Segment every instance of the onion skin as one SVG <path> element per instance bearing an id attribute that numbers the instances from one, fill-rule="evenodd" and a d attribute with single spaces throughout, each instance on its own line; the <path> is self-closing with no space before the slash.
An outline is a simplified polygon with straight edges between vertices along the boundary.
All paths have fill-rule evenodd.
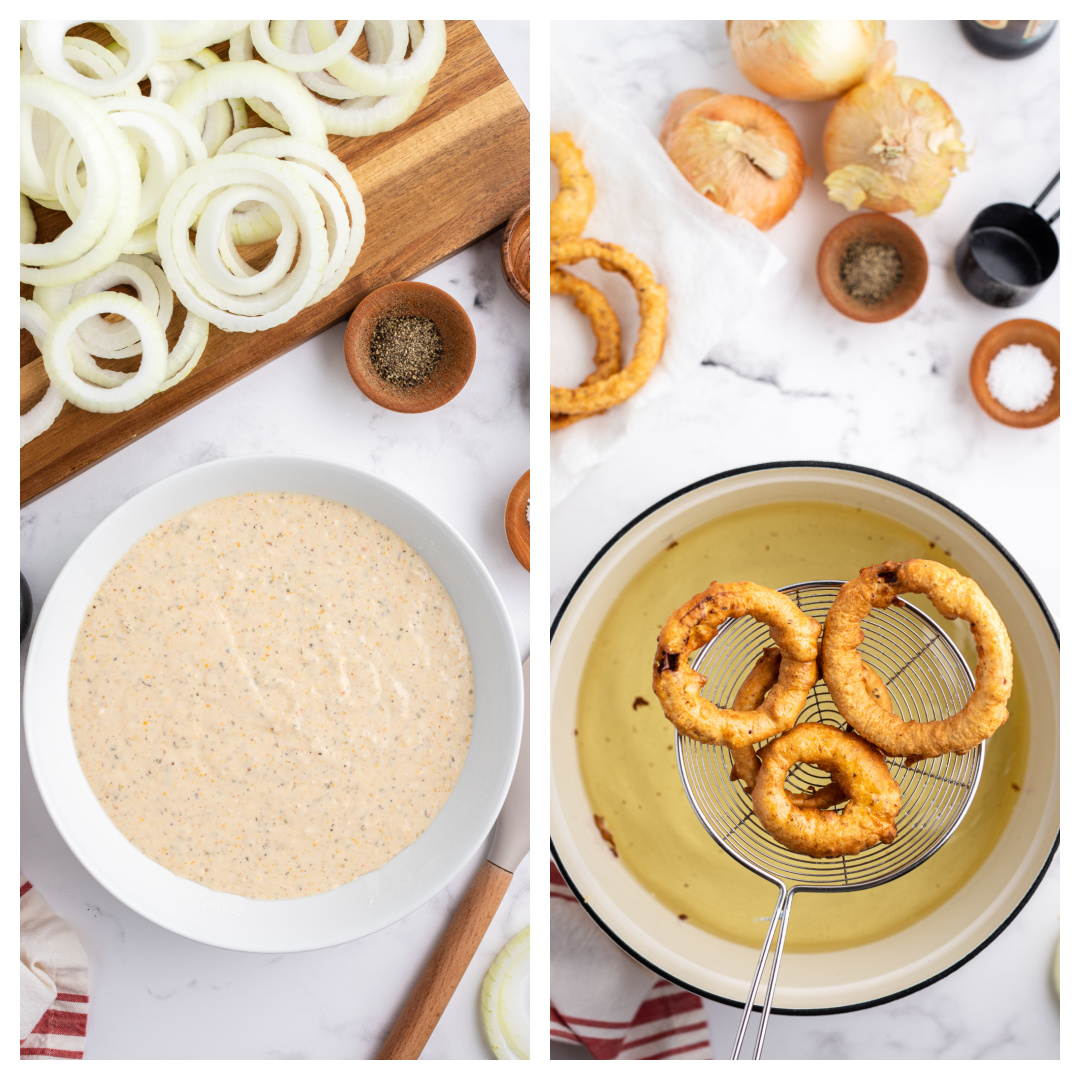
<path id="1" fill-rule="evenodd" d="M 911 209 L 918 217 L 936 210 L 949 188 L 954 171 L 966 169 L 966 152 L 960 137 L 963 131 L 944 99 L 926 83 L 918 79 L 893 75 L 895 49 L 887 46 L 867 81 L 847 92 L 833 108 L 824 130 L 823 143 L 829 198 L 851 211 L 865 209 L 893 213 Z"/>
<path id="2" fill-rule="evenodd" d="M 728 20 L 727 31 L 735 61 L 743 75 L 757 88 L 775 97 L 797 101 L 819 101 L 834 98 L 858 84 L 866 76 L 884 40 L 885 22 L 881 20 Z"/>
<path id="3" fill-rule="evenodd" d="M 697 191 L 734 215 L 742 217 L 764 231 L 771 228 L 785 216 L 795 202 L 810 171 L 797 136 L 785 119 L 769 106 L 753 98 L 722 94 L 714 90 L 695 89 L 685 91 L 674 99 L 662 126 L 660 142 L 678 168 Z"/>

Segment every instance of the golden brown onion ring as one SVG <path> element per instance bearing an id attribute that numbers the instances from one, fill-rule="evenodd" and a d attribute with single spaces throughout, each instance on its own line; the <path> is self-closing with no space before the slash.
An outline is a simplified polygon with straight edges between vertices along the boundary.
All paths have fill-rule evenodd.
<path id="1" fill-rule="evenodd" d="M 822 641 L 823 676 L 836 706 L 848 724 L 890 756 L 933 757 L 952 752 L 961 755 L 979 744 L 1009 718 L 1006 706 L 1012 689 L 1012 651 L 1008 632 L 993 605 L 974 581 L 947 567 L 931 560 L 912 559 L 902 563 L 888 562 L 867 568 L 842 587 L 828 614 Z M 960 711 L 946 718 L 922 723 L 906 721 L 869 695 L 865 682 L 858 677 L 862 661 L 856 649 L 864 638 L 860 623 L 874 607 L 885 608 L 901 594 L 912 592 L 927 595 L 941 615 L 950 620 L 960 617 L 967 621 L 974 638 L 978 657 L 975 688 Z"/>
<path id="2" fill-rule="evenodd" d="M 771 742 L 761 750 L 761 766 L 753 792 L 754 811 L 765 829 L 784 847 L 819 859 L 855 854 L 879 843 L 891 843 L 896 837 L 895 819 L 901 805 L 900 790 L 879 750 L 856 734 L 819 723 L 802 723 Z M 783 785 L 789 769 L 798 762 L 813 763 L 830 772 L 849 800 L 842 811 L 797 808 Z"/>
<path id="3" fill-rule="evenodd" d="M 583 381 L 585 385 L 607 378 L 619 371 L 621 363 L 621 330 L 615 313 L 604 294 L 592 284 L 565 271 L 553 266 L 550 271 L 550 293 L 570 296 L 578 309 L 588 318 L 597 341 L 597 345 L 593 359 L 595 370 Z M 570 416 L 552 413 L 550 419 L 550 430 L 557 430 L 595 413 Z"/>
<path id="4" fill-rule="evenodd" d="M 735 709 L 744 710 L 757 708 L 778 678 L 780 662 L 779 649 L 771 647 L 766 649 L 742 684 L 732 704 Z M 796 807 L 812 809 L 825 809 L 845 800 L 847 796 L 835 781 L 821 788 L 806 792 L 789 792 L 792 803 Z M 731 779 L 743 782 L 748 795 L 752 793 L 760 765 L 759 755 L 751 746 L 730 750 L 733 763 Z M 875 699 L 891 708 L 891 701 L 884 683 L 873 669 L 864 663 L 863 674 L 868 690 Z M 820 656 L 818 663 L 820 679 Z"/>
<path id="5" fill-rule="evenodd" d="M 666 290 L 656 281 L 647 265 L 618 245 L 587 238 L 573 238 L 551 242 L 551 265 L 574 264 L 586 258 L 596 258 L 603 269 L 621 273 L 635 289 L 641 321 L 632 356 L 624 368 L 608 377 L 572 389 L 552 387 L 550 393 L 550 412 L 554 414 L 579 415 L 602 411 L 628 398 L 644 384 L 659 358 L 663 347 L 667 313 Z"/>
<path id="6" fill-rule="evenodd" d="M 749 746 L 786 730 L 796 723 L 810 690 L 818 678 L 817 655 L 820 626 L 785 595 L 752 582 L 714 583 L 688 601 L 670 616 L 659 635 L 653 674 L 653 688 L 667 717 L 682 734 L 702 742 L 736 748 Z M 749 615 L 770 627 L 770 633 L 781 654 L 778 679 L 758 708 L 747 711 L 720 708 L 699 695 L 707 678 L 689 667 L 689 656 L 714 638 L 724 621 Z"/>
<path id="7" fill-rule="evenodd" d="M 581 236 L 595 201 L 595 190 L 591 175 L 585 167 L 581 150 L 575 145 L 568 132 L 550 134 L 550 157 L 558 169 L 560 189 L 550 206 L 550 240 Z"/>

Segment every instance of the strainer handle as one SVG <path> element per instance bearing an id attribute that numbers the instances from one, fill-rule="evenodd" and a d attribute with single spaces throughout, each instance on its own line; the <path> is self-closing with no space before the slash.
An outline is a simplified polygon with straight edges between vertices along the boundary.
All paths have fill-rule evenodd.
<path id="1" fill-rule="evenodd" d="M 774 956 L 762 1009 L 762 1016 L 756 1039 L 753 1058 L 760 1058 L 783 950 L 792 902 L 796 890 L 790 890 L 781 883 L 780 894 L 767 933 L 752 982 L 731 1056 L 732 1060 L 738 1060 L 766 962 L 771 952 L 774 936 L 776 940 Z"/>

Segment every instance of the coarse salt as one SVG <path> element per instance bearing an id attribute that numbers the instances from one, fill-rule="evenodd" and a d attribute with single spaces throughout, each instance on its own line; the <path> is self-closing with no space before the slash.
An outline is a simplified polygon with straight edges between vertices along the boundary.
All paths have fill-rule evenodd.
<path id="1" fill-rule="evenodd" d="M 992 396 L 1007 409 L 1017 412 L 1029 412 L 1044 404 L 1050 396 L 1054 387 L 1055 373 L 1054 367 L 1041 350 L 1033 344 L 1013 344 L 1002 349 L 991 360 L 987 373 L 986 382 Z"/>

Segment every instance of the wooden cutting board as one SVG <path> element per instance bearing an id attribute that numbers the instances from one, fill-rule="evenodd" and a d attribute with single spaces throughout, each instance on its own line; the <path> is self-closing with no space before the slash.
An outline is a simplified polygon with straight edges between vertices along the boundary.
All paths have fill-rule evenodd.
<path id="1" fill-rule="evenodd" d="M 472 21 L 447 22 L 447 54 L 420 109 L 397 130 L 360 140 L 330 135 L 330 148 L 348 165 L 365 200 L 367 222 L 364 246 L 350 276 L 334 294 L 279 327 L 251 334 L 227 333 L 212 327 L 207 348 L 194 372 L 183 382 L 124 414 L 91 414 L 68 404 L 49 430 L 21 449 L 21 504 L 31 500 L 348 315 L 367 292 L 390 282 L 411 278 L 501 225 L 529 198 L 529 114 Z M 47 383 L 42 362 L 27 334 L 22 333 L 21 412 L 39 398 Z M 40 236 L 48 237 L 47 222 L 42 221 Z"/>

